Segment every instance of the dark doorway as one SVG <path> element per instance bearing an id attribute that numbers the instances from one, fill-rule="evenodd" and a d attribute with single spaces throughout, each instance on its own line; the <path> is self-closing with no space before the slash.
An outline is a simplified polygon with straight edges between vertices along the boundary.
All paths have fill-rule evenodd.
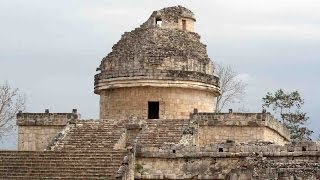
<path id="1" fill-rule="evenodd" d="M 182 20 L 182 29 L 185 30 L 186 30 L 186 20 Z"/>
<path id="2" fill-rule="evenodd" d="M 159 119 L 159 102 L 148 102 L 148 119 Z"/>

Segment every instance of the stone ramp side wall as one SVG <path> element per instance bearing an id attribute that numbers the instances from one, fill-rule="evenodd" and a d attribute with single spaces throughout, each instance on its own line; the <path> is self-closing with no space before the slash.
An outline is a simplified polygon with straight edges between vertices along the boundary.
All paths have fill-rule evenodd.
<path id="1" fill-rule="evenodd" d="M 18 150 L 23 151 L 41 151 L 45 149 L 52 141 L 52 139 L 58 135 L 68 123 L 77 119 L 78 119 L 79 115 L 75 109 L 72 113 L 50 113 L 47 109 L 45 113 L 24 113 L 20 112 L 17 114 L 18 136 Z"/>
<path id="2" fill-rule="evenodd" d="M 18 150 L 23 151 L 40 151 L 44 150 L 54 137 L 62 130 L 64 126 L 19 126 L 18 131 L 19 131 L 18 138 L 19 143 L 18 144 Z"/>
<path id="3" fill-rule="evenodd" d="M 228 141 L 234 141 L 237 143 L 245 143 L 255 141 L 267 141 L 282 145 L 290 141 L 290 134 L 288 130 L 284 126 L 284 125 L 276 121 L 271 114 L 267 113 L 196 113 L 192 115 L 193 121 L 197 121 L 199 125 L 199 145 L 203 146 L 216 143 L 222 143 Z"/>

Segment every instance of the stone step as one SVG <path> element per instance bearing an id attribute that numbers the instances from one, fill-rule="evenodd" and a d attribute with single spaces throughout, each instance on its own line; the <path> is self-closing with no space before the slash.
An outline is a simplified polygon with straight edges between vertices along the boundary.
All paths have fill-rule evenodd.
<path id="1" fill-rule="evenodd" d="M 188 126 L 189 122 L 189 120 L 159 120 L 155 121 L 148 121 L 146 125 L 148 127 L 142 131 L 136 138 L 139 144 L 143 146 L 158 147 L 160 147 L 168 143 L 170 143 L 175 144 L 179 142 L 183 134 L 184 129 Z"/>

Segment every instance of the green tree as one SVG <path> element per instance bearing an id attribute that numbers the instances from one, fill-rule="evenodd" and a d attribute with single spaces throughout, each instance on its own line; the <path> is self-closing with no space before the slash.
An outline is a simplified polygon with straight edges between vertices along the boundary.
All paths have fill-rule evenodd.
<path id="1" fill-rule="evenodd" d="M 305 126 L 309 118 L 306 113 L 302 111 L 302 107 L 304 103 L 304 99 L 302 99 L 298 91 L 294 91 L 289 93 L 285 92 L 281 89 L 280 89 L 273 93 L 268 92 L 266 96 L 262 98 L 263 102 L 263 108 L 271 108 L 275 112 L 276 116 L 281 118 L 282 121 L 285 125 L 290 131 L 292 140 L 311 140 L 310 136 L 314 131 L 310 130 Z"/>

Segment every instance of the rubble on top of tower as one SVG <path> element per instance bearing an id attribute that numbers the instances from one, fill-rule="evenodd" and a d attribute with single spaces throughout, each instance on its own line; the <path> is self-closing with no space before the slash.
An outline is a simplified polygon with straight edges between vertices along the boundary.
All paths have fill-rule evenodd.
<path id="1" fill-rule="evenodd" d="M 148 20 L 144 24 L 130 32 L 125 32 L 120 39 L 112 48 L 112 52 L 102 59 L 99 69 L 101 73 L 97 74 L 95 80 L 96 94 L 100 88 L 97 85 L 105 80 L 111 81 L 119 77 L 133 77 L 137 79 L 145 77 L 149 79 L 172 79 L 178 78 L 178 80 L 191 81 L 210 84 L 218 88 L 218 78 L 213 75 L 214 67 L 213 63 L 207 54 L 206 45 L 200 42 L 200 36 L 194 32 L 194 24 L 195 20 L 194 15 L 190 10 L 180 6 L 175 6 L 162 9 L 158 11 L 154 11 Z M 162 20 L 161 26 L 156 22 Z"/>
<path id="2" fill-rule="evenodd" d="M 180 22 L 178 21 L 182 18 L 191 19 L 189 20 L 196 21 L 194 14 L 192 11 L 184 7 L 180 6 L 173 6 L 175 7 L 170 7 L 164 8 L 160 10 L 156 11 L 154 11 L 148 20 L 143 24 L 139 27 L 144 28 L 157 27 L 157 21 L 161 21 L 165 23 L 170 23 L 175 24 Z"/>

